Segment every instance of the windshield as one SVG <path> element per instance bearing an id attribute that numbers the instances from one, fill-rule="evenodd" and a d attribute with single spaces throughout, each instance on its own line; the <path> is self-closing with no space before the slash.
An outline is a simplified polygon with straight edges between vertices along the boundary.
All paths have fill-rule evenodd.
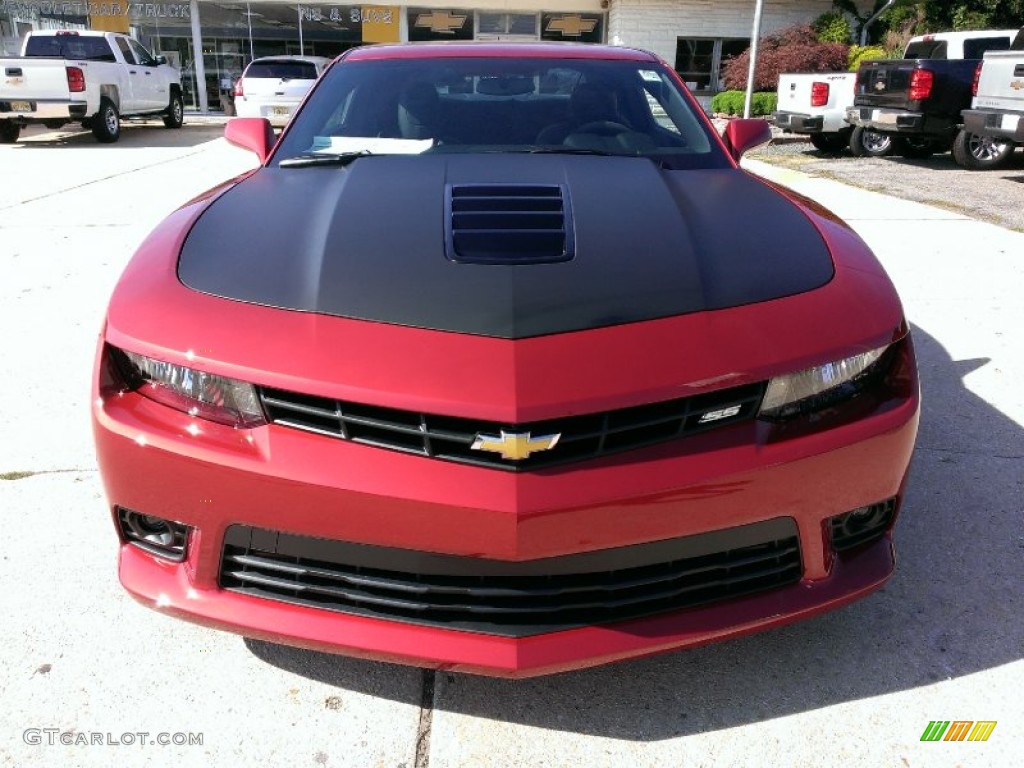
<path id="1" fill-rule="evenodd" d="M 669 168 L 730 167 L 727 158 L 712 138 L 711 129 L 682 94 L 670 71 L 661 64 L 650 62 L 559 58 L 555 59 L 465 57 L 339 62 L 324 75 L 283 139 L 274 161 L 313 155 L 510 152 L 625 155 L 651 157 Z"/>

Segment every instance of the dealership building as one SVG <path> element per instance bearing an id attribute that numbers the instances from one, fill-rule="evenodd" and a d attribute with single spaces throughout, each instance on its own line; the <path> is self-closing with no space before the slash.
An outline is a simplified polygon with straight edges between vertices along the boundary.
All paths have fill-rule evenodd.
<path id="1" fill-rule="evenodd" d="M 32 29 L 96 29 L 125 32 L 181 68 L 187 109 L 231 111 L 231 85 L 251 58 L 276 54 L 336 55 L 353 46 L 398 41 L 454 40 L 513 41 L 548 40 L 623 45 L 651 50 L 675 68 L 690 88 L 704 101 L 720 89 L 721 62 L 749 47 L 756 0 L 471 0 L 437 3 L 416 1 L 409 5 L 346 5 L 278 2 L 274 0 L 187 0 L 183 2 L 132 2 L 128 0 L 0 0 L 0 38 L 4 55 L 17 55 L 22 37 Z M 796 23 L 805 23 L 832 9 L 831 0 L 763 0 L 762 34 Z M 198 80 L 206 82 L 205 97 Z"/>

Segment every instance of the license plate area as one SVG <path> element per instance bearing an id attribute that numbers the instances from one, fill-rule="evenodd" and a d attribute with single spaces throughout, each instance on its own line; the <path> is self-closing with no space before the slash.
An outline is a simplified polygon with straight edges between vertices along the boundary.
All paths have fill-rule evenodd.
<path id="1" fill-rule="evenodd" d="M 18 113 L 27 113 L 33 111 L 33 106 L 31 102 L 27 101 L 11 101 L 9 103 L 10 111 Z"/>
<path id="2" fill-rule="evenodd" d="M 284 116 L 286 117 L 290 115 L 290 109 L 287 107 L 276 106 L 271 108 L 271 114 L 275 116 Z"/>

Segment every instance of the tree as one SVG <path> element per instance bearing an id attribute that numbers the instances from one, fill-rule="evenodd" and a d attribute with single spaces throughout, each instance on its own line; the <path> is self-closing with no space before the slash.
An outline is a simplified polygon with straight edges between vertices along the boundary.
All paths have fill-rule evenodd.
<path id="1" fill-rule="evenodd" d="M 817 34 L 810 24 L 788 27 L 760 40 L 754 79 L 754 91 L 776 91 L 780 73 L 787 72 L 825 72 L 846 70 L 849 46 L 841 43 L 821 43 L 817 38 Z M 728 60 L 723 67 L 723 78 L 727 89 L 745 90 L 749 64 L 749 50 Z"/>

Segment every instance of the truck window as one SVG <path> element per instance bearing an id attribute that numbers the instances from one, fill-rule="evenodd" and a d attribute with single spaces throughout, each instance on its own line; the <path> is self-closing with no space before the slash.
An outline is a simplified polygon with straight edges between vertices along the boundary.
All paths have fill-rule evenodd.
<path id="1" fill-rule="evenodd" d="M 136 60 L 127 42 L 124 38 L 117 38 L 116 41 L 124 59 L 129 64 L 137 64 Z"/>
<path id="2" fill-rule="evenodd" d="M 964 59 L 981 59 L 986 51 L 999 51 L 1008 50 L 1010 46 L 1010 40 L 1006 37 L 991 37 L 987 38 L 968 39 L 964 41 Z"/>
<path id="3" fill-rule="evenodd" d="M 947 43 L 943 40 L 923 40 L 912 42 L 909 44 L 904 54 L 905 59 L 947 59 Z"/>
<path id="4" fill-rule="evenodd" d="M 1011 50 L 1017 51 L 1020 50 L 1024 50 L 1024 28 L 1022 28 L 1017 34 L 1011 46 Z"/>
<path id="5" fill-rule="evenodd" d="M 116 62 L 115 56 L 105 38 L 93 36 L 80 36 L 72 34 L 57 34 L 59 35 L 30 36 L 27 41 L 25 55 L 31 57 L 58 57 L 67 59 L 112 62 Z"/>

